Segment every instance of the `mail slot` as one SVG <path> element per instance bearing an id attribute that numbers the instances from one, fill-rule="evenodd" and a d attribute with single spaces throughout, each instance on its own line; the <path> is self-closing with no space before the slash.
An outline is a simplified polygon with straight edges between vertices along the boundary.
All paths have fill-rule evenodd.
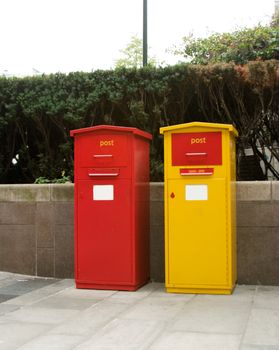
<path id="1" fill-rule="evenodd" d="M 233 125 L 208 123 L 194 122 L 161 128 L 160 133 L 164 135 L 165 216 L 165 264 L 166 288 L 167 292 L 187 293 L 230 294 L 235 286 L 236 278 L 236 244 L 235 211 L 235 139 L 238 134 Z"/>
<path id="2" fill-rule="evenodd" d="M 149 280 L 149 142 L 151 138 L 150 134 L 136 128 L 120 127 L 104 125 L 70 131 L 74 138 L 75 212 L 75 280 L 77 288 L 107 289 L 122 290 L 135 290 Z"/>

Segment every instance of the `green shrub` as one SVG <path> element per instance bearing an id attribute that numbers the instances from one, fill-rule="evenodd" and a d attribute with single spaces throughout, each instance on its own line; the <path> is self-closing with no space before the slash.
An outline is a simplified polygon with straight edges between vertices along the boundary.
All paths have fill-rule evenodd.
<path id="1" fill-rule="evenodd" d="M 31 183 L 41 177 L 52 180 L 61 178 L 62 173 L 73 180 L 73 141 L 69 135 L 71 129 L 106 124 L 137 127 L 151 133 L 153 137 L 151 144 L 151 180 L 162 180 L 163 142 L 158 129 L 163 126 L 196 121 L 202 121 L 234 124 L 239 131 L 238 151 L 240 155 L 247 146 L 255 147 L 264 144 L 272 148 L 277 156 L 275 145 L 279 134 L 278 126 L 279 62 L 275 60 L 263 62 L 250 62 L 242 67 L 232 63 L 203 66 L 184 64 L 164 68 L 118 69 L 114 71 L 99 71 L 88 73 L 57 74 L 39 77 L 19 78 L 0 78 L 0 183 Z M 257 158 L 265 157 L 264 153 L 260 150 Z"/>
<path id="2" fill-rule="evenodd" d="M 212 35 L 207 38 L 194 38 L 191 35 L 183 38 L 183 47 L 173 53 L 182 55 L 189 60 L 190 63 L 195 64 L 204 64 L 224 62 L 228 63 L 233 62 L 237 64 L 244 64 L 250 61 L 259 60 L 264 60 L 279 59 L 279 33 L 278 18 L 276 23 L 274 19 L 274 26 L 262 26 L 260 25 L 254 28 L 247 28 L 230 33 L 217 33 Z"/>

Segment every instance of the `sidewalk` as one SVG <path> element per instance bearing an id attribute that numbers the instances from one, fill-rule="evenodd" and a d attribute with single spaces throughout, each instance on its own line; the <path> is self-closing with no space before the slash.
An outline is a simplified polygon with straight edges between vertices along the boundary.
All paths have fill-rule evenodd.
<path id="1" fill-rule="evenodd" d="M 140 349 L 161 350 L 169 349 L 178 350 L 272 350 L 279 349 L 279 287 L 257 286 L 237 286 L 232 296 L 166 294 L 163 284 L 151 283 L 135 292 L 127 292 L 84 290 L 75 289 L 73 280 L 64 280 L 37 278 L 0 272 L 0 350 L 18 349 L 23 350 L 97 350 L 101 349 L 118 350 Z"/>

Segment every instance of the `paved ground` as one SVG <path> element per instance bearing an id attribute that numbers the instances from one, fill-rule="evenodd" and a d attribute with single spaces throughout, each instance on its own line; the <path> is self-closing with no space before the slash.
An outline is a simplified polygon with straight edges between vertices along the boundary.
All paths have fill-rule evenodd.
<path id="1" fill-rule="evenodd" d="M 126 292 L 83 290 L 75 289 L 73 280 L 61 280 L 36 278 L 0 272 L 0 350 L 18 350 L 92 350 L 106 349 L 119 350 L 139 349 L 162 350 L 220 350 L 279 350 L 279 287 L 257 286 L 238 286 L 232 296 L 187 295 L 169 294 L 165 293 L 163 284 L 150 283 L 136 292 Z"/>

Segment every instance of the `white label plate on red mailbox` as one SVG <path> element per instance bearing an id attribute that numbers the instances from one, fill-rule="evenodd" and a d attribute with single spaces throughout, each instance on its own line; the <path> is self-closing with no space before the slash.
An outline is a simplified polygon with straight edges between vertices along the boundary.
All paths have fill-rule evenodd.
<path id="1" fill-rule="evenodd" d="M 208 185 L 186 185 L 185 188 L 185 200 L 208 200 Z"/>
<path id="2" fill-rule="evenodd" d="M 93 200 L 114 200 L 114 186 L 112 185 L 93 185 Z"/>

